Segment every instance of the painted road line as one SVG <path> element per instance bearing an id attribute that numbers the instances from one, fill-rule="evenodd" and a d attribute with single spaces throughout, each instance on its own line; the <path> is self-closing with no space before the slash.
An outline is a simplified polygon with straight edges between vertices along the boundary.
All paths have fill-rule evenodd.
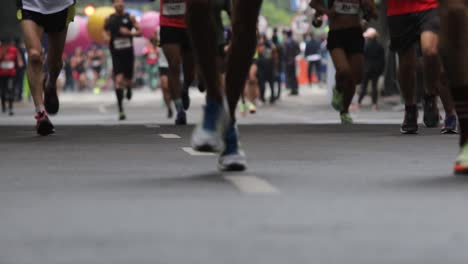
<path id="1" fill-rule="evenodd" d="M 144 126 L 147 128 L 160 128 L 160 126 L 156 124 L 148 124 Z"/>
<path id="2" fill-rule="evenodd" d="M 215 153 L 206 152 L 202 152 L 196 151 L 192 148 L 190 147 L 183 147 L 182 150 L 189 154 L 193 156 L 215 156 Z"/>
<path id="3" fill-rule="evenodd" d="M 165 139 L 180 139 L 181 137 L 179 135 L 173 134 L 160 134 L 161 137 Z"/>
<path id="4" fill-rule="evenodd" d="M 279 190 L 265 180 L 255 176 L 224 176 L 224 179 L 230 182 L 239 189 L 242 193 L 251 194 L 278 194 Z"/>

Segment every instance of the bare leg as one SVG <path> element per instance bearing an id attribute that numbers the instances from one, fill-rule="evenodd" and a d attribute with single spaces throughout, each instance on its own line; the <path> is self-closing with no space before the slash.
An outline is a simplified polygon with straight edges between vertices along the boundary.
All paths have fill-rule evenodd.
<path id="1" fill-rule="evenodd" d="M 219 82 L 220 76 L 217 66 L 216 55 L 217 47 L 216 34 L 207 34 L 207 32 L 216 32 L 216 26 L 212 17 L 212 8 L 211 1 L 207 0 L 193 0 L 188 2 L 187 20 L 194 47 L 200 68 L 202 79 L 207 88 L 207 100 L 214 100 L 220 103 L 222 102 L 222 93 Z"/>
<path id="2" fill-rule="evenodd" d="M 48 75 L 47 86 L 55 86 L 56 81 L 62 69 L 63 65 L 62 56 L 66 38 L 67 32 L 67 28 L 63 31 L 58 33 L 48 33 L 48 53 L 47 57 L 48 71 Z"/>
<path id="3" fill-rule="evenodd" d="M 468 1 L 464 0 L 446 0 L 440 1 L 441 7 L 442 29 L 442 46 L 447 56 L 447 70 L 450 88 L 455 102 L 455 106 L 459 120 L 460 126 L 460 145 L 463 146 L 468 141 L 468 51 L 466 44 L 468 41 L 468 28 L 465 26 L 468 22 Z"/>
<path id="4" fill-rule="evenodd" d="M 42 74 L 43 60 L 42 45 L 41 41 L 44 30 L 34 22 L 30 20 L 21 20 L 21 26 L 26 47 L 28 55 L 27 75 L 30 88 L 33 99 L 34 104 L 36 107 L 36 109 L 43 106 L 43 72 Z"/>
<path id="5" fill-rule="evenodd" d="M 341 107 L 341 113 L 348 113 L 348 109 L 354 95 L 354 92 L 352 95 L 351 92 L 353 83 L 353 72 L 351 66 L 345 53 L 343 49 L 334 49 L 330 52 L 336 71 L 336 76 L 335 74 L 336 82 L 336 89 L 344 95 L 343 104 Z"/>
<path id="6" fill-rule="evenodd" d="M 180 46 L 176 44 L 168 44 L 163 46 L 163 50 L 168 60 L 169 66 L 168 80 L 169 88 L 173 100 L 177 100 L 181 99 L 181 88 L 180 73 L 180 69 L 182 62 L 182 58 Z"/>
<path id="7" fill-rule="evenodd" d="M 235 112 L 238 101 L 243 90 L 255 50 L 256 42 L 256 26 L 262 0 L 251 0 L 247 1 L 243 0 L 235 0 L 233 7 L 233 19 L 232 23 L 233 29 L 233 35 L 227 68 L 226 81 L 226 89 L 229 105 L 231 117 L 234 122 L 235 120 Z"/>
<path id="8" fill-rule="evenodd" d="M 399 60 L 400 61 L 399 76 L 400 85 L 402 92 L 403 98 L 405 102 L 405 105 L 409 106 L 416 105 L 415 81 L 416 77 L 415 68 L 416 70 L 416 52 L 414 46 L 406 50 L 398 52 Z"/>

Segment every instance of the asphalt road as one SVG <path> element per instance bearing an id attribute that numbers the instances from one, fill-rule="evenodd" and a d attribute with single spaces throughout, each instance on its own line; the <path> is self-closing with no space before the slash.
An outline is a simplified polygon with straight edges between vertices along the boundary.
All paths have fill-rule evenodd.
<path id="1" fill-rule="evenodd" d="M 276 124 L 275 110 L 284 116 L 288 114 L 277 109 L 265 110 L 264 124 L 246 121 L 240 126 L 242 143 L 249 157 L 249 171 L 234 174 L 220 173 L 216 170 L 217 156 L 203 156 L 189 150 L 191 127 L 164 126 L 163 116 L 150 122 L 96 125 L 100 118 L 110 118 L 112 113 L 99 113 L 94 106 L 96 119 L 80 125 L 71 125 L 70 118 L 78 122 L 92 115 L 93 111 L 65 104 L 61 116 L 56 118 L 57 134 L 50 137 L 37 137 L 30 126 L 15 124 L 28 121 L 29 109 L 19 107 L 15 119 L 1 118 L 0 135 L 0 264 L 85 264 L 246 263 L 393 264 L 397 263 L 454 264 L 468 263 L 468 230 L 467 226 L 468 178 L 452 176 L 451 165 L 457 153 L 457 136 L 440 136 L 438 129 L 423 129 L 419 136 L 400 136 L 398 125 L 360 124 L 349 126 L 330 124 Z M 391 118 L 401 116 L 391 112 L 378 114 Z M 328 110 L 319 107 L 326 115 L 335 115 Z M 140 113 L 136 107 L 129 112 Z M 305 110 L 293 108 L 298 113 Z"/>

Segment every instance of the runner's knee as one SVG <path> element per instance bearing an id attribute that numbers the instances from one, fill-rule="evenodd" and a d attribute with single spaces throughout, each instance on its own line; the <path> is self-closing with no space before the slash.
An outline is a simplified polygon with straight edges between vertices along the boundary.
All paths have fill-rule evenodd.
<path id="1" fill-rule="evenodd" d="M 35 49 L 31 49 L 29 50 L 28 51 L 28 60 L 31 64 L 36 66 L 38 65 L 42 66 L 43 62 L 42 52 L 39 51 Z"/>

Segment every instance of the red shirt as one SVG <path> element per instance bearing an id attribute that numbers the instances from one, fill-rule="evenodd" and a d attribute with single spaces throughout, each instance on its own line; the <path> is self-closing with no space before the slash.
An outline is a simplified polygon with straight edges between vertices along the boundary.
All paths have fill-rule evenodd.
<path id="1" fill-rule="evenodd" d="M 0 58 L 0 76 L 3 77 L 12 77 L 16 75 L 16 64 L 18 51 L 16 47 L 11 45 L 11 46 L 4 47 L 0 47 L 0 49 L 6 49 L 6 52 L 3 58 Z"/>
<path id="2" fill-rule="evenodd" d="M 160 25 L 165 26 L 181 28 L 186 28 L 185 17 L 187 7 L 186 6 L 186 0 L 160 0 Z"/>
<path id="3" fill-rule="evenodd" d="M 146 57 L 146 63 L 149 65 L 154 65 L 157 63 L 158 57 L 157 51 L 153 46 L 151 43 L 144 48 L 144 54 Z"/>
<path id="4" fill-rule="evenodd" d="M 438 7 L 438 0 L 388 0 L 387 3 L 387 15 L 389 16 L 400 15 L 418 12 L 436 8 Z"/>

